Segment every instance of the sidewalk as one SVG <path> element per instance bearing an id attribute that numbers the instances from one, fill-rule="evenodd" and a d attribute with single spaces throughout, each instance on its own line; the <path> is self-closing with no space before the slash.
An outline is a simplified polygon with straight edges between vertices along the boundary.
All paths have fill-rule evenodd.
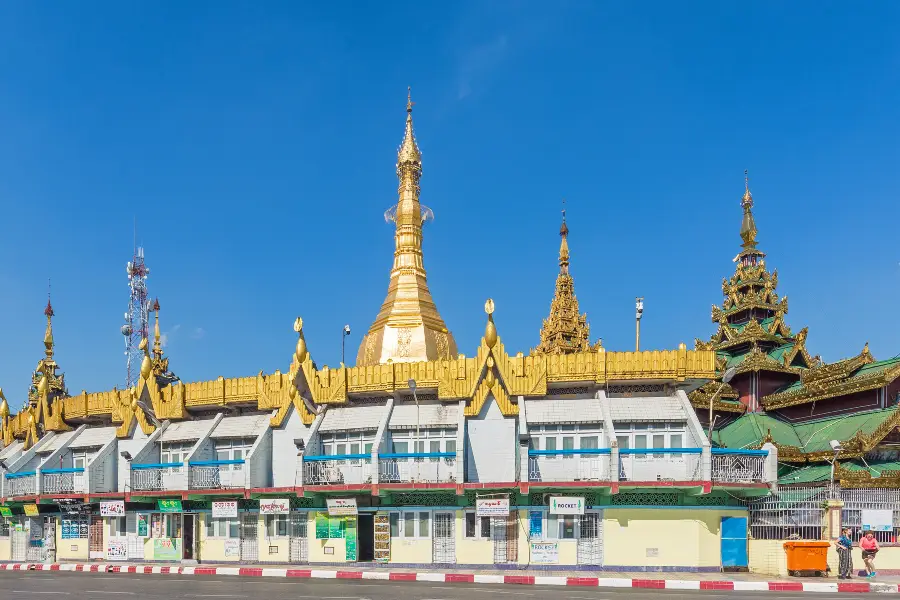
<path id="1" fill-rule="evenodd" d="M 746 573 L 611 573 L 599 571 L 586 576 L 587 572 L 509 570 L 461 571 L 446 569 L 415 570 L 409 569 L 347 570 L 299 568 L 295 565 L 257 567 L 241 566 L 207 565 L 191 567 L 98 563 L 88 564 L 0 563 L 0 570 L 27 571 L 52 571 L 120 574 L 144 574 L 202 576 L 231 576 L 328 579 L 357 579 L 411 582 L 573 586 L 612 588 L 627 588 L 695 590 L 802 592 L 867 592 L 898 593 L 899 576 L 882 577 L 875 581 L 860 579 L 841 581 L 834 578 L 792 578 L 779 580 Z"/>

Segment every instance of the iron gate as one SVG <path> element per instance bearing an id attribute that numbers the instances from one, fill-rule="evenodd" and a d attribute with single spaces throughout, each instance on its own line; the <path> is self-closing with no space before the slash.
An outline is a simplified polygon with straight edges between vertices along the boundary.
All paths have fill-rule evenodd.
<path id="1" fill-rule="evenodd" d="M 98 515 L 91 515 L 89 523 L 88 538 L 89 558 L 93 560 L 97 559 L 101 560 L 105 558 L 105 550 L 103 538 L 104 536 L 104 524 L 102 516 Z"/>
<path id="2" fill-rule="evenodd" d="M 601 514 L 598 512 L 587 512 L 580 517 L 580 532 L 577 544 L 577 563 L 580 565 L 589 565 L 598 566 L 602 565 L 603 559 L 603 528 Z"/>
<path id="3" fill-rule="evenodd" d="M 307 515 L 307 513 L 295 513 L 290 514 L 290 532 L 289 561 L 292 563 L 304 563 L 308 562 Z"/>
<path id="4" fill-rule="evenodd" d="M 246 513 L 241 515 L 240 526 L 240 560 L 243 562 L 257 562 L 259 552 L 258 529 L 258 515 L 255 513 Z"/>
<path id="5" fill-rule="evenodd" d="M 11 549 L 11 560 L 18 562 L 22 562 L 26 561 L 28 541 L 28 533 L 25 526 L 28 521 L 23 521 L 22 517 L 19 517 L 10 523 Z"/>
<path id="6" fill-rule="evenodd" d="M 45 562 L 47 558 L 47 550 L 45 540 L 47 533 L 44 528 L 49 526 L 45 520 L 39 517 L 29 517 L 27 521 L 28 536 L 25 560 L 29 562 Z"/>
<path id="7" fill-rule="evenodd" d="M 455 533 L 454 529 L 455 517 L 454 513 L 440 512 L 434 514 L 433 549 L 433 562 L 440 564 L 451 564 L 456 562 L 455 555 Z"/>
<path id="8" fill-rule="evenodd" d="M 517 562 L 518 558 L 518 525 L 516 513 L 512 513 L 504 517 L 491 517 L 491 535 L 493 543 L 493 559 L 495 564 L 504 564 Z"/>

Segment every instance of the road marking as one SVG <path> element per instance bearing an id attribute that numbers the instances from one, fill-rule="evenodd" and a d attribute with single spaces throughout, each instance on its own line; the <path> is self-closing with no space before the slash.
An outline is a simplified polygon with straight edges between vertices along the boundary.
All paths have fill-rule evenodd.
<path id="1" fill-rule="evenodd" d="M 31 594 L 54 595 L 70 595 L 70 592 L 46 591 L 40 591 L 18 590 L 9 590 L 13 593 Z"/>
<path id="2" fill-rule="evenodd" d="M 113 591 L 91 590 L 85 590 L 86 593 L 104 594 L 125 595 L 135 595 L 135 592 L 123 591 Z"/>
<path id="3" fill-rule="evenodd" d="M 221 597 L 228 598 L 246 598 L 249 596 L 243 595 L 219 594 L 189 594 L 185 597 L 210 597 L 217 598 Z"/>

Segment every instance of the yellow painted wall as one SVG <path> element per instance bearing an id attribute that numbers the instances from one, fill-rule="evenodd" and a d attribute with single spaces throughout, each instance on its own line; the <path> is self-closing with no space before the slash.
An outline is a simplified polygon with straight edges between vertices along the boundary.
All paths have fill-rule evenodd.
<path id="1" fill-rule="evenodd" d="M 333 563 L 339 563 L 346 562 L 346 541 L 342 538 L 320 539 L 316 539 L 315 528 L 315 523 L 316 511 L 308 511 L 307 517 L 308 558 L 310 563 L 322 562 Z M 325 554 L 327 547 L 334 554 Z M 359 550 L 359 541 L 357 547 Z"/>
<path id="2" fill-rule="evenodd" d="M 62 529 L 61 518 L 56 518 L 56 552 L 57 560 L 73 560 L 84 561 L 89 559 L 89 554 L 88 539 L 62 539 Z"/>
<path id="3" fill-rule="evenodd" d="M 786 552 L 784 548 L 785 540 L 750 540 L 750 571 L 757 574 L 783 577 L 788 576 Z M 900 570 L 900 547 L 882 547 L 876 558 L 875 565 L 877 570 Z M 831 571 L 830 576 L 838 576 L 838 554 L 832 543 L 828 551 L 827 564 Z M 852 554 L 854 573 L 865 568 L 859 548 L 854 546 Z"/>
<path id="4" fill-rule="evenodd" d="M 725 516 L 746 517 L 746 511 L 700 509 L 696 510 L 670 509 L 649 510 L 645 509 L 611 509 L 604 510 L 604 564 L 612 566 L 664 566 L 715 567 L 720 566 L 720 538 L 721 518 Z M 656 549 L 656 556 L 648 556 L 650 549 Z"/>
<path id="5" fill-rule="evenodd" d="M 0 560 L 11 560 L 11 537 L 0 537 Z"/>
<path id="6" fill-rule="evenodd" d="M 455 542 L 456 548 L 456 562 L 460 564 L 493 564 L 493 543 L 488 539 L 469 539 L 465 538 L 465 530 L 464 511 L 460 510 L 456 512 Z M 393 559 L 393 547 L 392 549 L 392 561 Z"/>
<path id="7" fill-rule="evenodd" d="M 199 545 L 199 558 L 201 561 L 223 563 L 240 561 L 240 555 L 226 557 L 225 552 L 226 538 L 208 538 L 206 535 L 206 524 L 207 520 L 212 518 L 211 513 L 204 513 L 199 515 L 198 525 Z M 240 542 L 239 539 L 233 539 L 239 546 Z"/>

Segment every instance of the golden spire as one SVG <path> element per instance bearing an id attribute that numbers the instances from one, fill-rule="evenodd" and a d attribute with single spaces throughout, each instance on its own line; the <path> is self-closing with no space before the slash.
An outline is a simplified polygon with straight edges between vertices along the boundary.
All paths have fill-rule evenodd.
<path id="1" fill-rule="evenodd" d="M 47 324 L 44 337 L 45 353 L 47 360 L 52 360 L 53 356 L 54 344 L 52 329 L 52 318 L 55 314 L 52 307 L 48 292 L 48 302 L 44 312 L 47 319 Z"/>
<path id="2" fill-rule="evenodd" d="M 562 209 L 561 240 L 559 256 L 560 269 L 556 282 L 555 294 L 551 302 L 550 316 L 543 321 L 540 333 L 540 343 L 531 353 L 559 354 L 588 351 L 598 348 L 600 343 L 592 347 L 589 341 L 589 326 L 585 314 L 580 314 L 577 298 L 574 293 L 574 281 L 569 272 L 569 252 L 567 237 L 569 232 L 566 220 L 565 209 Z"/>
<path id="3" fill-rule="evenodd" d="M 749 187 L 748 171 L 745 169 L 745 191 L 741 203 L 744 212 L 741 226 L 740 235 L 743 241 L 742 246 L 747 250 L 751 250 L 756 248 L 756 240 L 757 230 L 752 212 L 753 200 Z"/>
<path id="4" fill-rule="evenodd" d="M 157 297 L 151 309 L 154 311 L 155 315 L 154 344 L 153 349 L 153 353 L 157 360 L 161 360 L 163 353 L 161 343 L 161 335 L 159 323 L 159 315 L 160 305 Z"/>
<path id="5" fill-rule="evenodd" d="M 364 366 L 384 363 L 390 360 L 394 362 L 417 362 L 455 357 L 457 352 L 455 341 L 438 313 L 427 284 L 423 260 L 422 241 L 423 222 L 434 217 L 431 210 L 421 205 L 419 199 L 421 170 L 421 156 L 413 131 L 411 94 L 408 89 L 406 125 L 404 139 L 398 151 L 396 170 L 399 181 L 397 204 L 385 213 L 385 219 L 395 224 L 395 251 L 387 296 L 377 317 L 362 341 L 357 356 L 357 366 Z"/>

